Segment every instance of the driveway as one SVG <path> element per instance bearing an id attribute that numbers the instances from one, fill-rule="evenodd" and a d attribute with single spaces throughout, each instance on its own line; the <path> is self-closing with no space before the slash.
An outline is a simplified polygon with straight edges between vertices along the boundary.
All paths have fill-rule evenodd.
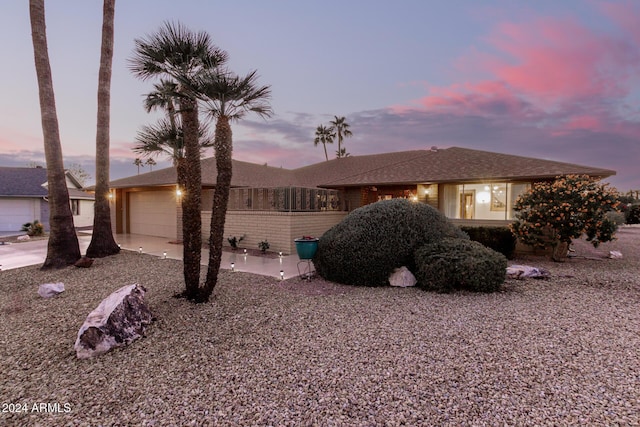
<path id="1" fill-rule="evenodd" d="M 0 269 L 5 270 L 43 263 L 46 257 L 48 239 L 40 239 L 32 241 L 7 244 L 0 244 Z M 78 236 L 81 253 L 85 253 L 91 239 L 91 235 L 85 236 Z"/>

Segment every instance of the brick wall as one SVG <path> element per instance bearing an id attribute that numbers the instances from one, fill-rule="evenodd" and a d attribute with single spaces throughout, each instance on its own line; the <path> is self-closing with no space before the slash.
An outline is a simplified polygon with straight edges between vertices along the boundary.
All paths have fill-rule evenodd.
<path id="1" fill-rule="evenodd" d="M 339 211 L 321 212 L 280 212 L 258 211 L 228 211 L 226 219 L 223 245 L 228 245 L 227 238 L 234 236 L 238 238 L 245 236 L 238 246 L 244 248 L 259 249 L 258 244 L 265 239 L 270 243 L 270 251 L 281 251 L 285 254 L 295 253 L 294 239 L 304 236 L 320 237 L 324 232 L 342 220 L 348 213 Z M 208 241 L 210 230 L 211 211 L 202 211 L 202 227 L 203 241 Z"/>

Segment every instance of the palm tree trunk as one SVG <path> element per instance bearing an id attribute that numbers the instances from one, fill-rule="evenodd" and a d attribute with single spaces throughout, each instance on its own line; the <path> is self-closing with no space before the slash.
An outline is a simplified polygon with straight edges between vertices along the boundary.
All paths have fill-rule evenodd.
<path id="1" fill-rule="evenodd" d="M 117 254 L 120 250 L 113 236 L 111 223 L 109 193 L 109 169 L 110 161 L 109 156 L 110 136 L 109 132 L 110 124 L 110 92 L 114 37 L 115 0 L 104 0 L 103 13 L 102 43 L 98 87 L 98 94 L 96 150 L 96 184 L 92 240 L 87 250 L 87 257 L 98 258 Z"/>
<path id="2" fill-rule="evenodd" d="M 201 181 L 198 114 L 197 103 L 195 99 L 185 97 L 180 99 L 180 112 L 182 119 L 185 156 L 185 178 L 182 203 L 183 215 L 182 219 L 183 235 L 183 261 L 185 284 L 184 296 L 188 299 L 194 301 L 198 300 L 199 290 L 201 252 L 202 246 L 201 223 Z"/>
<path id="3" fill-rule="evenodd" d="M 326 146 L 326 142 L 323 142 L 324 151 L 325 153 L 326 161 L 328 161 L 328 155 Z"/>
<path id="4" fill-rule="evenodd" d="M 45 19 L 44 0 L 29 0 L 30 15 L 34 55 L 39 92 L 45 154 L 47 171 L 50 217 L 50 233 L 48 242 L 47 253 L 42 269 L 61 268 L 76 262 L 81 256 L 70 205 L 62 154 L 51 71 L 48 54 Z"/>
<path id="5" fill-rule="evenodd" d="M 217 119 L 214 142 L 217 172 L 216 185 L 213 200 L 212 212 L 210 229 L 208 270 L 200 301 L 204 302 L 208 301 L 216 285 L 221 262 L 224 231 L 232 174 L 232 133 L 228 116 L 221 116 Z"/>

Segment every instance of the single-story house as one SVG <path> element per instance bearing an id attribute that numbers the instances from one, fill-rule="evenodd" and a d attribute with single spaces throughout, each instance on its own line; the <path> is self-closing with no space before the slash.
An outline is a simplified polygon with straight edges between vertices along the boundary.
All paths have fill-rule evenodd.
<path id="1" fill-rule="evenodd" d="M 37 220 L 44 225 L 45 230 L 49 230 L 49 212 L 47 180 L 47 169 L 40 167 L 0 167 L 0 231 L 7 232 L 20 231 L 23 224 Z M 66 178 L 75 227 L 93 226 L 94 205 L 94 195 L 81 190 L 82 185 L 71 173 L 67 171 Z"/>
<path id="2" fill-rule="evenodd" d="M 294 239 L 306 235 L 319 236 L 342 219 L 349 211 L 376 201 L 400 197 L 431 205 L 461 225 L 507 225 L 514 219 L 513 206 L 515 199 L 537 181 L 551 180 L 560 175 L 585 174 L 600 179 L 615 175 L 615 171 L 593 167 L 455 147 L 443 149 L 434 148 L 428 149 L 339 158 L 295 169 L 286 169 L 234 160 L 230 198 L 225 228 L 225 236 L 245 236 L 241 246 L 255 248 L 261 240 L 267 240 L 273 250 L 289 253 L 294 251 Z M 180 190 L 177 186 L 176 168 L 167 168 L 113 181 L 110 185 L 113 195 L 112 216 L 116 232 L 161 236 L 173 240 L 181 240 Z M 215 158 L 202 159 L 203 238 L 208 238 L 213 194 L 216 178 Z"/>

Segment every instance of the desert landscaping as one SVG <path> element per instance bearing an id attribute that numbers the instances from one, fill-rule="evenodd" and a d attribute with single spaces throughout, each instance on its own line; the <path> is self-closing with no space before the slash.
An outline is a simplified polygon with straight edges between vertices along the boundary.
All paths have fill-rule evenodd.
<path id="1" fill-rule="evenodd" d="M 548 280 L 508 279 L 502 292 L 490 294 L 467 293 L 437 294 L 414 288 L 354 287 L 329 283 L 321 279 L 280 281 L 275 278 L 223 270 L 211 304 L 196 305 L 173 296 L 183 289 L 181 262 L 131 252 L 96 260 L 92 268 L 42 272 L 35 266 L 0 272 L 0 372 L 0 425 L 60 426 L 65 425 L 349 425 L 638 425 L 640 421 L 640 227 L 623 226 L 617 233 L 618 239 L 595 249 L 582 240 L 575 242 L 573 257 L 561 264 L 538 257 L 519 258 L 508 262 L 545 268 L 552 274 Z M 86 315 L 114 290 L 132 283 L 142 283 L 155 319 L 143 339 L 95 358 L 79 361 L 72 346 Z M 39 283 L 64 281 L 66 290 L 56 298 L 42 299 L 37 292 Z M 607 259 L 612 249 L 623 253 L 622 259 Z"/>

